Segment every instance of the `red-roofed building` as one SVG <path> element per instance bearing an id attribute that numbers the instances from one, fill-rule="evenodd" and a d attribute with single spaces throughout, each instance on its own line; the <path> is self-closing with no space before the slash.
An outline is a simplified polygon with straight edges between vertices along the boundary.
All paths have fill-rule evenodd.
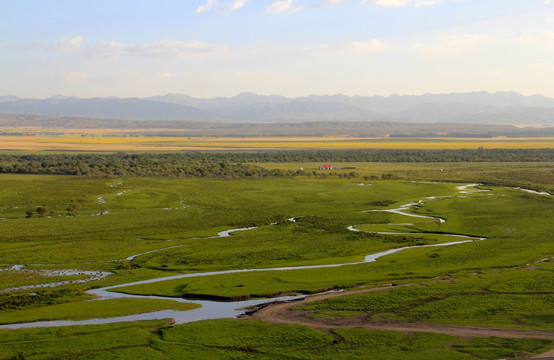
<path id="1" fill-rule="evenodd" d="M 332 165 L 328 164 L 325 164 L 321 166 L 320 169 L 323 170 L 329 170 L 333 168 Z"/>

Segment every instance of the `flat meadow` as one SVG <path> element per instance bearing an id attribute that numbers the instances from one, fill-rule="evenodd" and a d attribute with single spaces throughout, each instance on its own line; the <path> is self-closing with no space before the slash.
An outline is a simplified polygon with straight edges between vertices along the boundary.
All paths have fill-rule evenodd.
<path id="1" fill-rule="evenodd" d="M 152 321 L 44 329 L 25 329 L 5 333 L 0 339 L 5 359 L 29 358 L 34 359 L 66 358 L 81 359 L 180 359 L 185 358 L 208 359 L 228 358 L 243 359 L 365 359 L 369 356 L 381 359 L 490 359 L 529 354 L 545 351 L 550 345 L 549 340 L 533 339 L 466 338 L 424 333 L 408 334 L 386 331 L 369 331 L 362 329 L 338 329 L 328 334 L 308 327 L 295 325 L 274 325 L 266 322 L 229 319 L 204 321 L 170 327 L 166 321 Z"/>
<path id="2" fill-rule="evenodd" d="M 413 322 L 553 331 L 552 268 L 553 197 L 513 188 L 517 186 L 543 191 L 553 190 L 553 163 L 333 163 L 335 170 L 319 171 L 320 162 L 291 163 L 258 163 L 262 168 L 290 170 L 304 168 L 305 174 L 276 177 L 227 179 L 209 178 L 132 177 L 87 178 L 63 175 L 0 174 L 0 324 L 60 319 L 104 318 L 169 309 L 188 310 L 196 305 L 171 301 L 172 297 L 236 300 L 288 294 L 311 294 L 333 289 L 362 289 L 389 284 L 417 284 L 364 294 L 343 296 L 302 307 L 314 320 L 364 316 L 379 321 L 400 323 Z M 462 337 L 428 333 L 404 334 L 399 332 L 344 328 L 324 332 L 302 325 L 278 325 L 246 319 L 207 320 L 172 326 L 168 319 L 109 324 L 12 330 L 0 330 L 1 359 L 92 358 L 282 358 L 366 358 L 370 355 L 380 359 L 489 359 L 545 352 L 553 347 L 552 339 Z M 120 286 L 113 290 L 129 294 L 164 296 L 165 300 L 132 298 L 93 301 L 87 290 L 105 286 Z M 172 275 L 255 268 L 269 271 L 238 272 L 125 286 L 130 282 Z M 413 247 L 364 264 L 365 255 L 408 246 L 437 245 L 465 239 L 451 235 L 487 238 L 449 246 Z M 64 269 L 111 273 L 103 278 L 88 280 L 86 273 L 63 275 L 47 271 Z M 339 267 L 299 269 L 293 267 L 353 263 Z M 224 237 L 216 235 L 223 230 L 249 228 Z M 414 202 L 401 213 L 389 211 Z M 40 287 L 58 281 L 58 286 Z M 462 189 L 466 184 L 483 184 Z M 269 270 L 289 266 L 288 270 Z"/>

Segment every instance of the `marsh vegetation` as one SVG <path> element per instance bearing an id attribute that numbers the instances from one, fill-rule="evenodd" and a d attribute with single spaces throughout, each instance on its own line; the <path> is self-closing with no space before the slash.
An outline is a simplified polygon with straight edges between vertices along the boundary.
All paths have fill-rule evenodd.
<path id="1" fill-rule="evenodd" d="M 185 310 L 193 306 L 166 300 L 122 299 L 90 301 L 89 289 L 179 274 L 238 269 L 290 267 L 361 262 L 366 255 L 400 247 L 451 242 L 448 233 L 488 238 L 452 246 L 414 248 L 383 257 L 376 262 L 328 268 L 245 272 L 162 281 L 115 289 L 131 294 L 173 297 L 191 296 L 224 299 L 245 299 L 279 294 L 312 293 L 341 288 L 369 288 L 382 284 L 420 282 L 424 285 L 342 297 L 304 306 L 314 319 L 367 317 L 373 321 L 416 322 L 545 330 L 552 330 L 552 224 L 554 209 L 552 196 L 535 194 L 502 186 L 488 185 L 476 187 L 480 191 L 464 195 L 453 181 L 501 183 L 547 191 L 553 189 L 551 163 L 444 163 L 437 172 L 437 164 L 393 164 L 355 163 L 359 178 L 307 176 L 228 179 L 140 177 L 121 177 L 88 179 L 72 176 L 1 174 L 0 255 L 2 287 L 0 321 L 4 323 L 117 316 L 168 309 Z M 170 327 L 163 321 L 140 322 L 46 329 L 27 329 L 0 332 L 4 358 L 42 358 L 68 356 L 77 358 L 136 357 L 139 351 L 151 358 L 175 357 L 179 354 L 202 357 L 232 356 L 322 358 L 390 357 L 453 358 L 490 358 L 545 351 L 553 345 L 550 339 L 463 338 L 437 334 L 408 335 L 359 329 L 334 329 L 330 335 L 308 327 L 272 325 L 248 320 L 211 320 Z M 23 287 L 62 281 L 64 276 L 51 276 L 43 269 L 77 269 L 113 273 L 108 278 L 82 283 L 67 283 L 51 288 L 23 290 Z M 273 163 L 257 163 L 287 171 L 317 163 Z M 418 218 L 384 211 L 416 201 L 417 205 L 405 210 Z M 224 229 L 257 227 L 225 237 L 213 237 Z M 399 180 L 381 180 L 382 173 L 394 174 Z M 73 203 L 81 205 L 74 214 L 67 210 Z M 35 271 L 23 272 L 13 264 L 20 264 Z M 340 167 L 352 167 L 351 163 L 342 163 Z M 80 280 L 78 274 L 68 280 Z M 354 225 L 358 232 L 348 230 Z"/>

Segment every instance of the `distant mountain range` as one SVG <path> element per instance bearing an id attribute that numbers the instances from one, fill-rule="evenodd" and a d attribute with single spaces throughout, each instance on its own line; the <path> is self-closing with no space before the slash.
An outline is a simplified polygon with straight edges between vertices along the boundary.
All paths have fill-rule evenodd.
<path id="1" fill-rule="evenodd" d="M 403 96 L 393 95 L 388 97 L 376 96 L 371 97 L 338 95 L 328 96 L 311 95 L 306 97 L 290 98 L 279 96 L 265 96 L 252 93 L 242 93 L 233 97 L 219 97 L 208 99 L 195 98 L 181 94 L 171 94 L 142 98 L 119 98 L 115 97 L 95 98 L 87 98 L 56 96 L 46 99 L 26 99 L 13 96 L 0 96 L 0 113 L 9 114 L 27 114 L 62 117 L 84 117 L 106 119 L 145 120 L 176 120 L 243 123 L 274 123 L 279 122 L 298 123 L 318 121 L 351 122 L 368 121 L 418 123 L 439 123 L 519 125 L 537 125 L 554 126 L 554 99 L 538 95 L 524 96 L 515 92 L 471 92 L 469 93 L 429 94 L 418 96 Z"/>

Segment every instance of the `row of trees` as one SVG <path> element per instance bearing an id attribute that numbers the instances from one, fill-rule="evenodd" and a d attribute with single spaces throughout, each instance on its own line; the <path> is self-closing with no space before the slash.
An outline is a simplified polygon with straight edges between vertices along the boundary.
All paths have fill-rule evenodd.
<path id="1" fill-rule="evenodd" d="M 114 154 L 70 155 L 65 154 L 61 155 L 0 155 L 0 173 L 46 174 L 65 175 L 73 175 L 85 177 L 147 176 L 188 177 L 208 177 L 229 178 L 283 176 L 292 176 L 297 172 L 278 169 L 269 170 L 255 165 L 240 163 L 233 163 L 224 157 L 206 157 L 195 154 Z"/>
<path id="2" fill-rule="evenodd" d="M 284 163 L 291 162 L 482 162 L 487 161 L 498 162 L 549 161 L 554 160 L 554 149 L 478 149 L 474 150 L 361 150 L 254 152 L 204 153 L 195 152 L 158 154 L 154 153 L 134 154 L 119 153 L 115 154 L 44 154 L 20 155 L 0 154 L 0 173 L 51 174 L 76 175 L 86 177 L 136 176 L 203 177 L 213 177 L 234 178 L 245 177 L 294 176 L 305 172 L 277 169 L 269 170 L 253 164 L 272 162 Z M 356 177 L 356 173 L 348 173 L 349 176 Z"/>
<path id="3" fill-rule="evenodd" d="M 261 163 L 266 162 L 518 162 L 541 161 L 552 161 L 554 157 L 554 149 L 480 149 L 424 150 L 420 149 L 408 150 L 384 149 L 340 150 L 331 150 L 309 151 L 305 150 L 297 151 L 234 153 L 225 154 L 230 161 L 257 162 Z"/>

